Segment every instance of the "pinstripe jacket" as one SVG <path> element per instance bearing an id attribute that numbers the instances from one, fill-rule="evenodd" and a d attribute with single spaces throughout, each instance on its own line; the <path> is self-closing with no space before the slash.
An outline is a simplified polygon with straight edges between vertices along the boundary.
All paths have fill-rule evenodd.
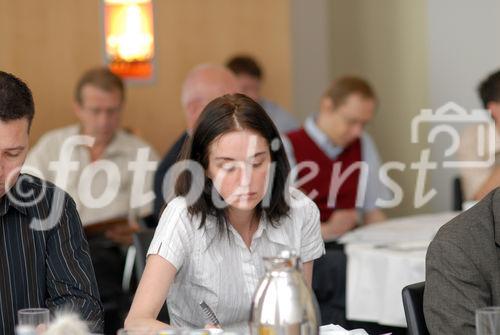
<path id="1" fill-rule="evenodd" d="M 26 174 L 21 174 L 16 183 L 7 194 L 0 198 L 0 334 L 13 334 L 17 318 L 17 311 L 23 308 L 46 307 L 53 312 L 60 309 L 76 311 L 87 322 L 93 332 L 101 332 L 103 327 L 102 309 L 87 243 L 74 202 L 67 194 L 51 184 Z"/>

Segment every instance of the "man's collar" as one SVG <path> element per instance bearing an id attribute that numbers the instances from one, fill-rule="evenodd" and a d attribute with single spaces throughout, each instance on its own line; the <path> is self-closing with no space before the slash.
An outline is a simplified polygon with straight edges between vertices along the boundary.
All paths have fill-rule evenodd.
<path id="1" fill-rule="evenodd" d="M 270 241 L 281 245 L 289 247 L 291 243 L 289 237 L 285 232 L 283 229 L 276 228 L 272 226 L 269 222 L 266 222 L 265 225 L 264 229 L 267 236 Z M 282 220 L 282 224 L 286 224 L 287 220 Z"/>
<path id="2" fill-rule="evenodd" d="M 494 193 L 492 197 L 491 198 L 491 203 L 493 215 L 494 230 L 495 238 L 495 242 L 499 247 L 500 245 L 500 188 L 498 188 Z"/>
<path id="3" fill-rule="evenodd" d="M 104 153 L 105 156 L 113 156 L 124 152 L 128 149 L 124 146 L 124 138 L 123 138 L 126 134 L 125 130 L 119 129 L 118 129 L 113 136 L 110 142 L 107 146 Z"/>
<path id="4" fill-rule="evenodd" d="M 9 195 L 5 194 L 0 198 L 0 217 L 2 217 L 7 213 L 9 206 L 8 196 Z"/>
<path id="5" fill-rule="evenodd" d="M 26 205 L 22 203 L 22 198 L 19 194 L 18 189 L 24 186 L 20 180 L 23 178 L 18 178 L 15 185 L 13 185 L 5 195 L 0 198 L 0 216 L 4 216 L 8 211 L 10 206 L 23 214 L 27 216 L 27 210 Z M 21 193 L 25 194 L 26 190 L 21 190 Z"/>
<path id="6" fill-rule="evenodd" d="M 99 159 L 105 159 L 105 158 L 126 152 L 127 148 L 123 145 L 124 141 L 124 136 L 126 136 L 126 131 L 120 128 L 116 130 L 116 131 L 110 141 L 107 145 L 104 151 L 103 156 Z M 76 128 L 77 132 L 75 133 L 82 135 L 82 128 L 80 124 Z"/>
<path id="7" fill-rule="evenodd" d="M 318 126 L 316 122 L 316 114 L 307 118 L 304 125 L 304 130 L 308 135 L 316 144 L 329 158 L 334 159 L 345 149 L 341 147 L 334 144 L 328 136 L 328 135 L 323 132 Z"/>

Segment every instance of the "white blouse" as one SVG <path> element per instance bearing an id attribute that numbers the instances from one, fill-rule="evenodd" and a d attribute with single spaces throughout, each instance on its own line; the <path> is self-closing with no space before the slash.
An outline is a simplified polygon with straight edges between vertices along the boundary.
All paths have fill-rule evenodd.
<path id="1" fill-rule="evenodd" d="M 170 202 L 162 214 L 148 253 L 160 255 L 178 270 L 167 297 L 167 303 L 172 326 L 179 327 L 201 328 L 208 322 L 205 318 L 199 303 L 204 300 L 214 312 L 225 329 L 232 328 L 242 331 L 246 324 L 249 318 L 252 298 L 260 280 L 265 273 L 263 257 L 274 256 L 284 248 L 292 248 L 297 251 L 303 262 L 311 261 L 320 257 L 324 252 L 324 244 L 321 236 L 319 212 L 315 204 L 301 192 L 290 188 L 291 206 L 288 217 L 283 217 L 278 227 L 274 228 L 263 217 L 248 249 L 239 233 L 233 227 L 229 226 L 231 238 L 218 236 L 218 230 L 214 217 L 208 216 L 205 227 L 199 230 L 200 216 L 191 217 L 188 212 L 185 198 L 177 197 Z"/>

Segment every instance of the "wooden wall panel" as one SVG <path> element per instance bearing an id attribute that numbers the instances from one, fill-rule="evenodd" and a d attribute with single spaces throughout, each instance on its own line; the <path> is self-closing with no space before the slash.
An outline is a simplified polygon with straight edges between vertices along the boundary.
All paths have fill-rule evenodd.
<path id="1" fill-rule="evenodd" d="M 290 6 L 288 0 L 209 0 L 155 0 L 155 19 L 157 47 L 156 52 L 156 79 L 154 83 L 129 85 L 128 97 L 123 123 L 136 129 L 163 154 L 184 127 L 184 120 L 180 105 L 180 87 L 185 74 L 195 65 L 202 62 L 223 62 L 234 52 L 248 52 L 256 56 L 265 67 L 266 79 L 263 93 L 289 109 L 291 100 L 291 87 Z M 32 136 L 33 143 L 46 131 L 75 121 L 71 106 L 74 86 L 79 75 L 87 68 L 103 63 L 103 39 L 101 29 L 101 3 L 97 0 L 22 0 L 18 1 L 0 0 L 0 69 L 15 73 L 28 82 L 35 95 L 37 110 Z"/>

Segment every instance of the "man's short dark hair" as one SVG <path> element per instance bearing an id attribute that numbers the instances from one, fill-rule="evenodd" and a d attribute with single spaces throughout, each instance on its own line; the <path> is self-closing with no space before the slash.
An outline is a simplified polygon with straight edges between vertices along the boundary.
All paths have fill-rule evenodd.
<path id="1" fill-rule="evenodd" d="M 256 60 L 249 56 L 243 55 L 238 55 L 231 58 L 225 65 L 236 75 L 245 74 L 250 76 L 255 77 L 260 80 L 263 76 L 263 72 Z"/>
<path id="2" fill-rule="evenodd" d="M 10 73 L 0 71 L 0 120 L 6 122 L 26 118 L 28 121 L 30 127 L 34 116 L 34 103 L 32 93 L 28 86 L 20 79 Z"/>
<path id="3" fill-rule="evenodd" d="M 487 108 L 490 102 L 500 102 L 500 70 L 491 74 L 484 80 L 480 84 L 478 88 L 478 92 L 484 108 Z"/>
<path id="4" fill-rule="evenodd" d="M 121 78 L 112 72 L 108 68 L 102 67 L 98 67 L 89 70 L 82 75 L 77 84 L 75 91 L 75 99 L 77 103 L 81 105 L 83 103 L 82 96 L 82 90 L 84 86 L 89 85 L 96 87 L 107 92 L 115 90 L 119 91 L 121 95 L 121 101 L 123 102 L 125 98 L 125 87 L 123 82 Z"/>

